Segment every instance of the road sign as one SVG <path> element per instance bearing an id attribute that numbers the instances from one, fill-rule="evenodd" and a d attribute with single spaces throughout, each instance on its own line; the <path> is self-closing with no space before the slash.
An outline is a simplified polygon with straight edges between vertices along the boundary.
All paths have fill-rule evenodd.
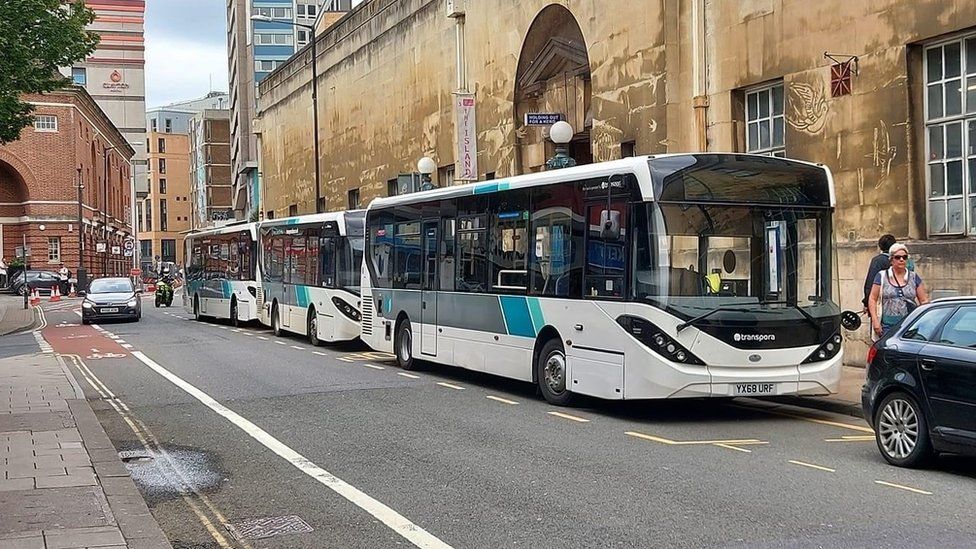
<path id="1" fill-rule="evenodd" d="M 562 113 L 526 113 L 524 116 L 524 125 L 529 126 L 550 126 L 565 119 Z"/>
<path id="2" fill-rule="evenodd" d="M 125 250 L 130 253 L 134 248 L 134 241 L 132 240 L 126 240 L 123 245 Z"/>
<path id="3" fill-rule="evenodd" d="M 130 271 L 130 275 L 133 276 L 139 276 L 143 273 L 142 272 L 140 268 L 132 268 Z"/>
<path id="4" fill-rule="evenodd" d="M 111 252 L 113 255 L 117 255 L 121 254 L 121 247 L 119 246 L 112 246 L 111 248 Z"/>
<path id="5" fill-rule="evenodd" d="M 99 253 L 103 253 L 107 250 L 105 242 L 97 242 L 96 245 L 96 252 Z"/>

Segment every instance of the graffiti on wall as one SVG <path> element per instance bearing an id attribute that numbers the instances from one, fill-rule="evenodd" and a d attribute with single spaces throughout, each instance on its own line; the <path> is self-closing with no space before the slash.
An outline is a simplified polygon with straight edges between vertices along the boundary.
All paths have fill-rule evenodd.
<path id="1" fill-rule="evenodd" d="M 787 91 L 785 114 L 786 122 L 795 129 L 810 134 L 817 134 L 823 131 L 827 118 L 828 106 L 825 89 L 821 81 L 814 84 L 795 81 L 789 84 Z"/>
<path id="2" fill-rule="evenodd" d="M 887 182 L 890 174 L 892 164 L 897 154 L 897 148 L 892 143 L 887 123 L 883 120 L 879 120 L 879 125 L 874 128 L 873 139 L 873 148 L 872 153 L 866 156 L 871 158 L 874 166 L 879 169 L 879 175 L 875 185 L 875 189 L 879 188 Z"/>

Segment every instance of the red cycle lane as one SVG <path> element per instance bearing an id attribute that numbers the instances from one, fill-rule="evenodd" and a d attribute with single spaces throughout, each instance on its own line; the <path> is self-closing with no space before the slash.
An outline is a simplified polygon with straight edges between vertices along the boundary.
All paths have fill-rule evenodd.
<path id="1" fill-rule="evenodd" d="M 53 315 L 61 318 L 48 318 L 48 326 L 42 330 L 43 337 L 52 347 L 55 352 L 65 355 L 76 355 L 85 360 L 120 359 L 128 357 L 130 353 L 118 343 L 91 325 L 82 325 L 77 315 Z"/>

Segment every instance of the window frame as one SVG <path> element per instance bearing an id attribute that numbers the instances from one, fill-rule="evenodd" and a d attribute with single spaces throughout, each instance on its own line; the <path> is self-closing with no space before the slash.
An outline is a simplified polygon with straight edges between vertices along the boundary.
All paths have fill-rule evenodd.
<path id="1" fill-rule="evenodd" d="M 61 238 L 57 236 L 48 236 L 48 263 L 61 263 Z"/>
<path id="2" fill-rule="evenodd" d="M 59 121 L 57 115 L 45 114 L 37 114 L 34 118 L 33 126 L 36 132 L 51 133 L 55 133 L 59 131 Z"/>
<path id="3" fill-rule="evenodd" d="M 782 158 L 786 156 L 785 88 L 785 82 L 781 79 L 776 81 L 766 83 L 748 88 L 744 90 L 744 117 L 746 153 L 770 156 Z M 768 111 L 766 116 L 762 116 L 761 109 L 756 113 L 756 119 L 750 119 L 750 96 L 759 96 L 764 92 L 767 92 L 768 102 Z M 749 130 L 750 123 L 755 123 L 759 128 L 765 120 L 769 125 L 769 147 L 761 147 L 761 132 L 757 127 L 757 138 L 760 142 L 753 145 Z M 783 130 L 783 141 L 781 145 L 775 145 L 774 140 L 776 119 L 781 119 Z M 780 96 L 783 102 L 780 106 L 780 112 L 776 114 L 773 90 L 777 88 L 781 89 Z M 757 108 L 759 98 L 757 97 Z"/>
<path id="4" fill-rule="evenodd" d="M 967 44 L 973 43 L 973 53 L 976 54 L 976 33 L 970 32 L 957 34 L 951 38 L 932 42 L 925 45 L 922 51 L 922 86 L 924 147 L 925 208 L 925 227 L 927 236 L 976 236 L 976 141 L 976 105 L 968 105 L 967 81 L 976 84 L 976 60 L 968 61 Z M 945 84 L 959 80 L 959 114 L 946 115 L 947 96 Z M 959 46 L 959 74 L 946 77 L 946 61 L 945 48 L 954 44 Z M 961 193 L 949 194 L 949 165 L 956 162 L 960 163 Z M 962 213 L 961 230 L 950 230 L 949 203 L 962 200 Z M 952 124 L 960 124 L 959 155 L 949 157 L 948 130 Z M 939 79 L 929 80 L 929 51 L 940 50 L 941 73 Z M 930 88 L 935 86 L 941 87 L 941 116 L 933 118 L 931 114 Z M 942 165 L 942 195 L 933 195 L 932 168 L 938 165 Z M 931 128 L 941 128 L 941 149 L 939 158 L 933 158 Z M 937 203 L 941 203 L 943 226 L 943 232 L 933 231 L 933 207 Z"/>

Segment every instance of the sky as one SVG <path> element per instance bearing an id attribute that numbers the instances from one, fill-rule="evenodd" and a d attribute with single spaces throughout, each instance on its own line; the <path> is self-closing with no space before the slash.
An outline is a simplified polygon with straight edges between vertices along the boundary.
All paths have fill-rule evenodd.
<path id="1" fill-rule="evenodd" d="M 146 61 L 147 107 L 151 108 L 183 100 L 199 98 L 211 91 L 228 91 L 228 61 L 226 51 L 226 0 L 149 0 L 147 4 L 146 27 Z"/>

